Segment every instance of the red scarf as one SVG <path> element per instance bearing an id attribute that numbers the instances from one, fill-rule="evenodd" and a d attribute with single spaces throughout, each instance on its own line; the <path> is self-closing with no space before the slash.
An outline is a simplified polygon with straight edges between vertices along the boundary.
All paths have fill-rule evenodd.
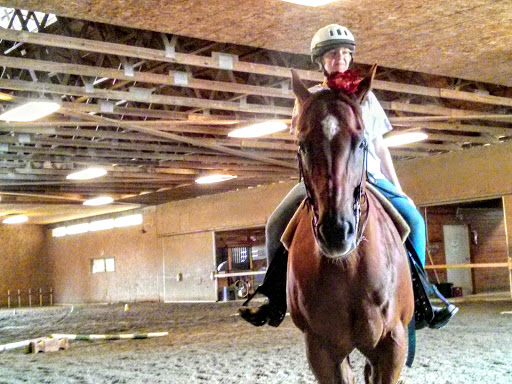
<path id="1" fill-rule="evenodd" d="M 328 75 L 324 83 L 327 87 L 341 91 L 348 94 L 356 92 L 359 84 L 362 80 L 357 70 L 348 70 L 344 72 L 335 72 Z"/>

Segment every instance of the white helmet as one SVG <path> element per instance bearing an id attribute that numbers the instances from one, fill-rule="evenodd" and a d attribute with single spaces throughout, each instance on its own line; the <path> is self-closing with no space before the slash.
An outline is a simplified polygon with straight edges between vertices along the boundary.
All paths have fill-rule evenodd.
<path id="1" fill-rule="evenodd" d="M 330 50 L 337 47 L 345 47 L 354 52 L 355 48 L 355 39 L 351 32 L 345 27 L 335 24 L 330 24 L 318 30 L 313 37 L 310 48 L 312 61 L 315 62 L 325 53 Z"/>

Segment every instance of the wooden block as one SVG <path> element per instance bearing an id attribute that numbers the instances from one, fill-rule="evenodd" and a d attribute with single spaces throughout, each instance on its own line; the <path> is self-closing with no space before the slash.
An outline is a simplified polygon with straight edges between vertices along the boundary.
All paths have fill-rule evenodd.
<path id="1" fill-rule="evenodd" d="M 30 343 L 27 348 L 27 353 L 49 352 L 53 352 L 57 351 L 61 349 L 69 349 L 69 340 L 66 338 L 62 338 L 60 339 L 48 337 L 40 340 L 35 340 Z"/>

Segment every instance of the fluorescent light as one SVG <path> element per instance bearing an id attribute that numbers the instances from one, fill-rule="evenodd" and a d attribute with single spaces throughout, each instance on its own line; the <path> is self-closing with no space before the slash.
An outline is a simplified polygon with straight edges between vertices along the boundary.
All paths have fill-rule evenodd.
<path id="1" fill-rule="evenodd" d="M 134 214 L 136 215 L 123 216 L 119 217 L 114 220 L 114 223 L 115 227 L 124 227 L 142 224 L 143 220 L 142 214 Z"/>
<path id="2" fill-rule="evenodd" d="M 106 196 L 101 196 L 103 197 L 99 197 L 88 200 L 83 203 L 83 205 L 92 206 L 96 206 L 109 204 L 113 202 L 113 198 Z"/>
<path id="3" fill-rule="evenodd" d="M 66 229 L 66 234 L 69 235 L 84 233 L 88 232 L 89 228 L 89 223 L 80 223 L 82 224 L 78 224 L 67 226 Z"/>
<path id="4" fill-rule="evenodd" d="M 14 216 L 10 216 L 3 220 L 3 223 L 6 224 L 17 224 L 26 222 L 28 219 L 28 217 L 24 215 L 12 215 Z"/>
<path id="5" fill-rule="evenodd" d="M 66 235 L 67 234 L 66 227 L 57 227 L 52 230 L 52 236 L 55 237 L 61 237 Z"/>
<path id="6" fill-rule="evenodd" d="M 283 0 L 283 1 L 300 5 L 302 5 L 314 7 L 325 5 L 339 0 Z"/>
<path id="7" fill-rule="evenodd" d="M 384 140 L 385 145 L 388 147 L 398 146 L 412 143 L 424 140 L 428 138 L 427 134 L 420 132 L 407 132 L 409 133 L 398 134 L 387 137 Z"/>
<path id="8" fill-rule="evenodd" d="M 228 180 L 238 177 L 233 175 L 219 174 L 213 174 L 201 177 L 200 177 L 194 181 L 199 184 L 206 184 L 219 182 Z"/>
<path id="9" fill-rule="evenodd" d="M 13 99 L 14 98 L 10 95 L 2 92 L 0 92 L 0 100 L 5 101 L 9 101 Z"/>
<path id="10" fill-rule="evenodd" d="M 229 137 L 242 138 L 251 138 L 258 137 L 274 133 L 286 129 L 287 125 L 283 122 L 279 121 L 270 121 L 266 122 L 260 123 L 237 129 L 233 131 L 228 134 Z"/>
<path id="11" fill-rule="evenodd" d="M 114 228 L 114 219 L 106 219 L 104 220 L 94 221 L 90 222 L 89 229 L 89 231 L 97 231 L 109 229 Z"/>
<path id="12" fill-rule="evenodd" d="M 107 173 L 107 171 L 101 168 L 90 168 L 70 174 L 66 177 L 66 179 L 73 180 L 86 180 L 96 178 L 103 176 Z"/>
<path id="13" fill-rule="evenodd" d="M 33 121 L 48 115 L 56 111 L 60 108 L 60 105 L 54 102 L 40 101 L 35 101 L 33 102 L 29 102 L 8 111 L 0 115 L 0 120 L 11 121 L 15 121 L 24 122 Z"/>

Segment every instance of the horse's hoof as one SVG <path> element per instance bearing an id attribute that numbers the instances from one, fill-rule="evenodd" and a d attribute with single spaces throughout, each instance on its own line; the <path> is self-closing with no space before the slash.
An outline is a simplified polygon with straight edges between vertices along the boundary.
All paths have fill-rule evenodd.
<path id="1" fill-rule="evenodd" d="M 458 312 L 459 308 L 453 304 L 449 304 L 448 306 L 442 308 L 434 307 L 434 318 L 430 321 L 429 326 L 431 328 L 437 329 L 441 328 L 446 325 L 457 312 Z"/>

